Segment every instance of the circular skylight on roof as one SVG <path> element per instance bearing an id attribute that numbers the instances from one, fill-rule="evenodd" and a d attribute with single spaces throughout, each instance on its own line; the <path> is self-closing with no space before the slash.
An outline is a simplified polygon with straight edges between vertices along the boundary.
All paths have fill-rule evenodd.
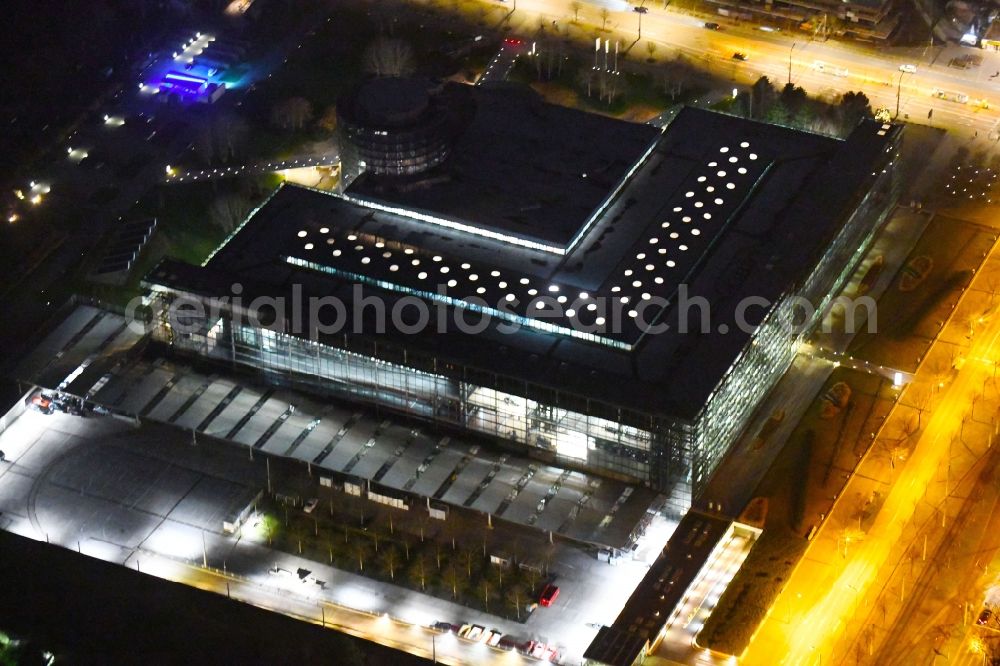
<path id="1" fill-rule="evenodd" d="M 382 253 L 382 257 L 386 259 L 387 259 L 391 258 L 392 254 L 391 252 L 387 251 Z"/>
<path id="2" fill-rule="evenodd" d="M 486 292 L 486 288 L 484 287 L 478 287 L 475 291 L 479 294 L 483 294 Z"/>
<path id="3" fill-rule="evenodd" d="M 354 245 L 354 250 L 359 252 L 364 250 L 364 246 L 362 245 L 356 245 L 355 247 Z"/>
<path id="4" fill-rule="evenodd" d="M 597 317 L 595 321 L 595 323 L 599 326 L 603 326 L 605 322 L 605 318 L 603 317 Z"/>
<path id="5" fill-rule="evenodd" d="M 662 247 L 658 250 L 659 255 L 660 254 L 663 255 L 667 253 L 667 249 Z"/>
<path id="6" fill-rule="evenodd" d="M 558 292 L 559 290 L 559 286 L 555 285 L 550 285 L 547 289 L 551 292 Z"/>
<path id="7" fill-rule="evenodd" d="M 389 270 L 392 272 L 396 272 L 399 270 L 399 266 L 396 264 L 392 264 L 391 266 L 390 264 Z"/>
<path id="8" fill-rule="evenodd" d="M 458 283 L 457 282 L 456 280 L 452 279 L 447 282 L 448 287 L 456 287 Z"/>
<path id="9" fill-rule="evenodd" d="M 682 217 L 682 222 L 686 223 L 690 223 L 691 221 L 691 217 L 689 216 L 686 216 Z"/>
<path id="10" fill-rule="evenodd" d="M 451 269 L 447 266 L 445 265 L 440 267 L 440 272 L 443 274 L 447 274 L 450 270 Z"/>
<path id="11" fill-rule="evenodd" d="M 561 304 L 566 303 L 567 299 L 568 300 L 566 296 L 565 295 L 561 295 L 557 297 L 557 302 Z"/>
<path id="12" fill-rule="evenodd" d="M 743 167 L 741 167 L 737 169 L 737 170 L 739 174 L 745 174 L 747 173 L 747 169 Z"/>
<path id="13" fill-rule="evenodd" d="M 431 259 L 435 262 L 441 262 L 442 260 L 442 256 L 438 255 L 434 255 Z"/>
<path id="14" fill-rule="evenodd" d="M 636 255 L 636 259 L 641 261 L 645 259 L 646 255 L 645 253 L 639 253 Z"/>
<path id="15" fill-rule="evenodd" d="M 700 235 L 701 231 L 697 228 L 692 228 L 691 233 L 692 235 L 696 236 Z"/>
<path id="16" fill-rule="evenodd" d="M 500 276 L 500 272 L 498 270 L 495 270 L 491 271 L 491 276 L 494 277 L 498 277 Z"/>
<path id="17" fill-rule="evenodd" d="M 361 259 L 361 263 L 364 264 L 369 264 L 371 260 L 369 257 L 362 257 Z"/>
<path id="18" fill-rule="evenodd" d="M 723 178 L 726 176 L 726 172 L 723 170 L 721 170 L 717 172 L 717 176 L 721 178 Z"/>
<path id="19" fill-rule="evenodd" d="M 478 279 L 478 275 L 474 273 L 473 273 L 469 275 L 468 278 L 471 281 L 477 281 Z"/>
<path id="20" fill-rule="evenodd" d="M 507 295 L 506 293 L 505 299 L 508 301 L 512 301 L 516 300 L 516 296 L 512 293 L 508 293 Z"/>
<path id="21" fill-rule="evenodd" d="M 673 208 L 673 212 L 681 212 L 682 208 L 683 207 L 678 206 Z"/>
<path id="22" fill-rule="evenodd" d="M 577 314 L 576 313 L 574 309 L 570 308 L 571 309 L 567 309 L 565 313 L 566 317 L 573 317 Z"/>
<path id="23" fill-rule="evenodd" d="M 385 244 L 383 243 L 385 242 L 379 241 L 375 243 L 375 247 L 378 249 L 380 249 L 384 248 Z"/>
<path id="24" fill-rule="evenodd" d="M 748 148 L 750 144 L 746 141 L 744 141 L 740 143 L 740 147 L 743 148 Z"/>
<path id="25" fill-rule="evenodd" d="M 314 244 L 312 243 L 307 243 L 304 245 L 304 249 L 307 250 L 311 250 L 314 248 Z"/>
<path id="26" fill-rule="evenodd" d="M 703 218 L 706 220 L 710 220 L 712 217 L 711 213 L 707 213 L 707 212 L 703 214 Z"/>
<path id="27" fill-rule="evenodd" d="M 590 303 L 586 305 L 586 309 L 589 311 L 593 311 L 597 310 L 597 304 L 593 303 Z"/>
<path id="28" fill-rule="evenodd" d="M 579 297 L 582 300 L 586 300 L 589 298 L 589 294 L 586 292 L 580 292 Z"/>
<path id="29" fill-rule="evenodd" d="M 711 193 L 715 191 L 715 190 L 714 186 L 708 186 L 704 189 L 706 189 L 706 192 Z"/>
<path id="30" fill-rule="evenodd" d="M 709 168 L 713 168 L 717 166 L 717 162 L 713 161 L 711 162 L 709 162 L 708 165 Z"/>
<path id="31" fill-rule="evenodd" d="M 639 313 L 635 310 L 629 310 L 628 312 L 628 316 L 633 319 L 637 317 Z"/>
<path id="32" fill-rule="evenodd" d="M 669 228 L 670 224 L 669 222 L 664 222 L 661 224 L 661 228 L 665 228 L 663 229 Z"/>
<path id="33" fill-rule="evenodd" d="M 727 153 L 729 150 L 729 148 L 724 146 L 725 147 L 721 147 L 719 152 L 722 153 Z"/>
<path id="34" fill-rule="evenodd" d="M 749 155 L 749 159 L 754 160 L 758 159 L 757 158 L 757 154 L 753 153 L 750 153 Z"/>
<path id="35" fill-rule="evenodd" d="M 732 156 L 728 159 L 730 163 L 734 163 L 738 162 L 738 158 L 736 156 Z"/>
<path id="36" fill-rule="evenodd" d="M 629 297 L 625 296 L 621 297 L 619 299 L 622 304 L 626 304 L 630 301 Z"/>
<path id="37" fill-rule="evenodd" d="M 307 231 L 303 230 L 300 230 L 297 234 L 297 235 L 299 238 L 303 238 L 307 236 Z"/>
<path id="38" fill-rule="evenodd" d="M 469 270 L 471 267 L 471 265 L 467 263 L 464 263 L 460 265 L 463 270 Z"/>
<path id="39" fill-rule="evenodd" d="M 413 266 L 419 266 L 420 264 L 420 260 L 418 259 L 414 259 L 410 261 Z"/>
<path id="40" fill-rule="evenodd" d="M 653 271 L 655 268 L 656 267 L 652 264 L 647 264 L 646 263 L 645 268 L 647 271 Z"/>
<path id="41" fill-rule="evenodd" d="M 530 290 L 529 288 L 527 293 L 531 296 L 536 296 L 538 292 L 536 289 L 532 288 Z"/>
<path id="42" fill-rule="evenodd" d="M 507 282 L 505 281 L 501 281 L 496 285 L 501 289 L 505 289 L 507 286 Z"/>
<path id="43" fill-rule="evenodd" d="M 713 202 L 717 205 L 722 205 L 723 203 L 723 199 L 719 198 L 715 198 Z"/>
<path id="44" fill-rule="evenodd" d="M 619 286 L 612 286 L 611 291 L 613 293 L 617 293 L 621 291 L 621 287 Z"/>
<path id="45" fill-rule="evenodd" d="M 694 206 L 697 208 L 701 208 L 704 206 L 703 202 L 699 201 L 698 201 L 694 203 Z"/>
<path id="46" fill-rule="evenodd" d="M 333 250 L 332 254 L 334 257 L 338 257 L 342 254 L 341 250 L 337 249 Z"/>
<path id="47" fill-rule="evenodd" d="M 627 269 L 624 271 L 624 275 L 627 277 L 632 275 L 633 273 L 632 269 Z"/>
<path id="48" fill-rule="evenodd" d="M 661 276 L 657 276 L 654 278 L 654 282 L 659 285 L 663 284 L 664 280 Z"/>
<path id="49" fill-rule="evenodd" d="M 418 273 L 418 278 L 422 280 L 426 279 L 429 276 L 426 272 L 422 271 Z"/>
<path id="50" fill-rule="evenodd" d="M 727 183 L 726 186 L 726 188 L 731 190 L 734 189 L 735 189 L 735 184 L 731 183 Z"/>
<path id="51" fill-rule="evenodd" d="M 331 237 L 326 240 L 327 245 L 331 245 L 335 244 L 335 239 Z"/>
<path id="52" fill-rule="evenodd" d="M 681 251 L 686 251 L 688 250 L 688 246 L 684 244 L 682 244 L 678 246 L 678 249 Z"/>
<path id="53" fill-rule="evenodd" d="M 666 266 L 670 268 L 671 268 L 675 267 L 676 263 L 672 260 L 668 260 L 666 263 Z"/>
<path id="54" fill-rule="evenodd" d="M 355 234 L 349 234 L 346 238 L 350 241 L 354 241 L 357 239 L 357 235 Z"/>
<path id="55" fill-rule="evenodd" d="M 521 285 L 528 285 L 529 283 L 529 279 L 525 277 L 521 277 L 519 281 Z"/>
<path id="56" fill-rule="evenodd" d="M 651 298 L 651 294 L 647 292 L 643 292 L 642 295 L 642 299 L 644 300 L 648 300 Z"/>
<path id="57" fill-rule="evenodd" d="M 654 245 L 659 242 L 657 237 L 653 237 L 649 239 L 649 243 Z"/>
<path id="58" fill-rule="evenodd" d="M 677 232 L 671 232 L 670 234 L 670 238 L 675 239 L 679 237 L 679 233 Z"/>
<path id="59" fill-rule="evenodd" d="M 327 227 L 322 227 L 318 230 L 321 234 L 325 234 L 329 233 L 329 228 Z"/>
<path id="60" fill-rule="evenodd" d="M 404 250 L 404 254 L 408 255 L 413 254 L 414 250 L 411 248 L 405 248 Z"/>
<path id="61" fill-rule="evenodd" d="M 708 178 L 705 176 L 700 176 L 697 178 L 697 182 L 703 182 Z M 680 209 L 676 209 L 675 207 L 675 211 L 677 211 Z"/>
<path id="62" fill-rule="evenodd" d="M 689 198 L 693 197 L 695 193 L 693 191 L 689 191 L 685 193 L 685 195 L 688 199 Z"/>
<path id="63" fill-rule="evenodd" d="M 632 282 L 632 286 L 636 288 L 638 288 L 642 286 L 642 282 L 638 280 L 636 280 Z"/>

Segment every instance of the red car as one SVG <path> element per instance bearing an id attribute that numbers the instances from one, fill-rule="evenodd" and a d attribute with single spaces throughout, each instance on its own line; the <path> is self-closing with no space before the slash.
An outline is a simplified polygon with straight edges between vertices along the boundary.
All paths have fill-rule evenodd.
<path id="1" fill-rule="evenodd" d="M 547 584 L 540 595 L 539 602 L 541 606 L 548 607 L 552 605 L 559 595 L 559 588 L 551 584 Z"/>

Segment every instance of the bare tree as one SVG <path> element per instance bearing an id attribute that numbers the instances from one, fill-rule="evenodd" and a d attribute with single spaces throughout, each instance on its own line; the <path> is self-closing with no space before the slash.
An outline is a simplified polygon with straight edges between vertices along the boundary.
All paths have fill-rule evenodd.
<path id="1" fill-rule="evenodd" d="M 301 130 L 313 118 L 313 111 L 311 103 L 303 97 L 294 97 L 277 104 L 272 110 L 271 119 L 273 124 L 286 129 Z"/>
<path id="2" fill-rule="evenodd" d="M 599 14 L 602 21 L 601 31 L 606 31 L 606 25 L 610 15 L 610 11 L 606 8 L 602 7 Z"/>
<path id="3" fill-rule="evenodd" d="M 579 12 L 582 8 L 582 4 L 579 0 L 575 0 L 570 3 L 570 8 L 573 12 L 573 21 L 577 23 Z"/>
<path id="4" fill-rule="evenodd" d="M 410 75 L 415 70 L 415 59 L 412 49 L 408 43 L 400 39 L 386 38 L 379 38 L 369 45 L 364 54 L 363 67 L 365 72 L 378 77 L 400 77 Z"/>
<path id="5" fill-rule="evenodd" d="M 209 214 L 214 223 L 226 233 L 232 233 L 242 222 L 251 209 L 251 203 L 244 197 L 237 194 L 225 194 L 215 198 L 210 205 Z"/>
<path id="6" fill-rule="evenodd" d="M 652 41 L 647 41 L 646 45 L 646 49 L 648 54 L 648 61 L 651 62 L 654 60 L 654 55 L 657 49 L 657 44 Z"/>

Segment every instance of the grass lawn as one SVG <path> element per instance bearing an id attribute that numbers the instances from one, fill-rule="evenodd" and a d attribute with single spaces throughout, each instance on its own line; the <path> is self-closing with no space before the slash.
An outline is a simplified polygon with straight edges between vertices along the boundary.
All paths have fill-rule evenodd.
<path id="1" fill-rule="evenodd" d="M 123 305 L 140 293 L 139 281 L 163 258 L 170 257 L 192 264 L 200 264 L 229 234 L 213 217 L 210 211 L 212 203 L 217 197 L 250 191 L 249 202 L 256 202 L 276 187 L 280 179 L 276 176 L 269 175 L 240 179 L 224 179 L 177 185 L 158 185 L 126 215 L 124 219 L 138 219 L 149 216 L 157 216 L 158 224 L 155 233 L 138 258 L 124 284 L 114 285 L 82 280 L 100 259 L 102 253 L 98 251 L 92 254 L 92 262 L 84 267 L 80 274 L 83 286 L 76 291 L 99 298 L 107 302 Z M 104 244 L 112 242 L 110 235 Z"/>
<path id="2" fill-rule="evenodd" d="M 858 333 L 848 350 L 851 355 L 877 364 L 889 366 L 912 372 L 923 354 L 960 297 L 962 289 L 968 284 L 974 271 L 978 269 L 993 242 L 991 233 L 982 227 L 957 219 L 939 215 L 934 217 L 903 265 L 920 256 L 931 257 L 934 265 L 925 279 L 913 291 L 900 291 L 900 279 L 905 269 L 898 273 L 878 301 L 878 331 L 870 334 L 866 329 Z"/>

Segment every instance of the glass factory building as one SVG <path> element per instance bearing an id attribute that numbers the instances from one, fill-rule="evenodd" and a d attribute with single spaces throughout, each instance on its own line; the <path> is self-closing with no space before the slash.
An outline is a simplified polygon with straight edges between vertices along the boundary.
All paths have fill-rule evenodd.
<path id="1" fill-rule="evenodd" d="M 457 430 L 471 431 L 540 459 L 642 483 L 668 494 L 680 510 L 698 493 L 767 392 L 789 366 L 796 346 L 794 299 L 804 296 L 819 313 L 855 266 L 898 195 L 892 169 L 901 128 L 864 121 L 844 141 L 686 107 L 663 130 L 549 105 L 520 89 L 447 85 L 417 97 L 420 109 L 451 108 L 449 144 L 414 173 L 361 170 L 341 194 L 290 186 L 279 188 L 199 267 L 167 259 L 146 278 L 157 317 L 154 338 L 175 350 L 258 372 L 269 382 L 376 405 Z M 167 307 L 192 300 L 203 307 Z"/>

